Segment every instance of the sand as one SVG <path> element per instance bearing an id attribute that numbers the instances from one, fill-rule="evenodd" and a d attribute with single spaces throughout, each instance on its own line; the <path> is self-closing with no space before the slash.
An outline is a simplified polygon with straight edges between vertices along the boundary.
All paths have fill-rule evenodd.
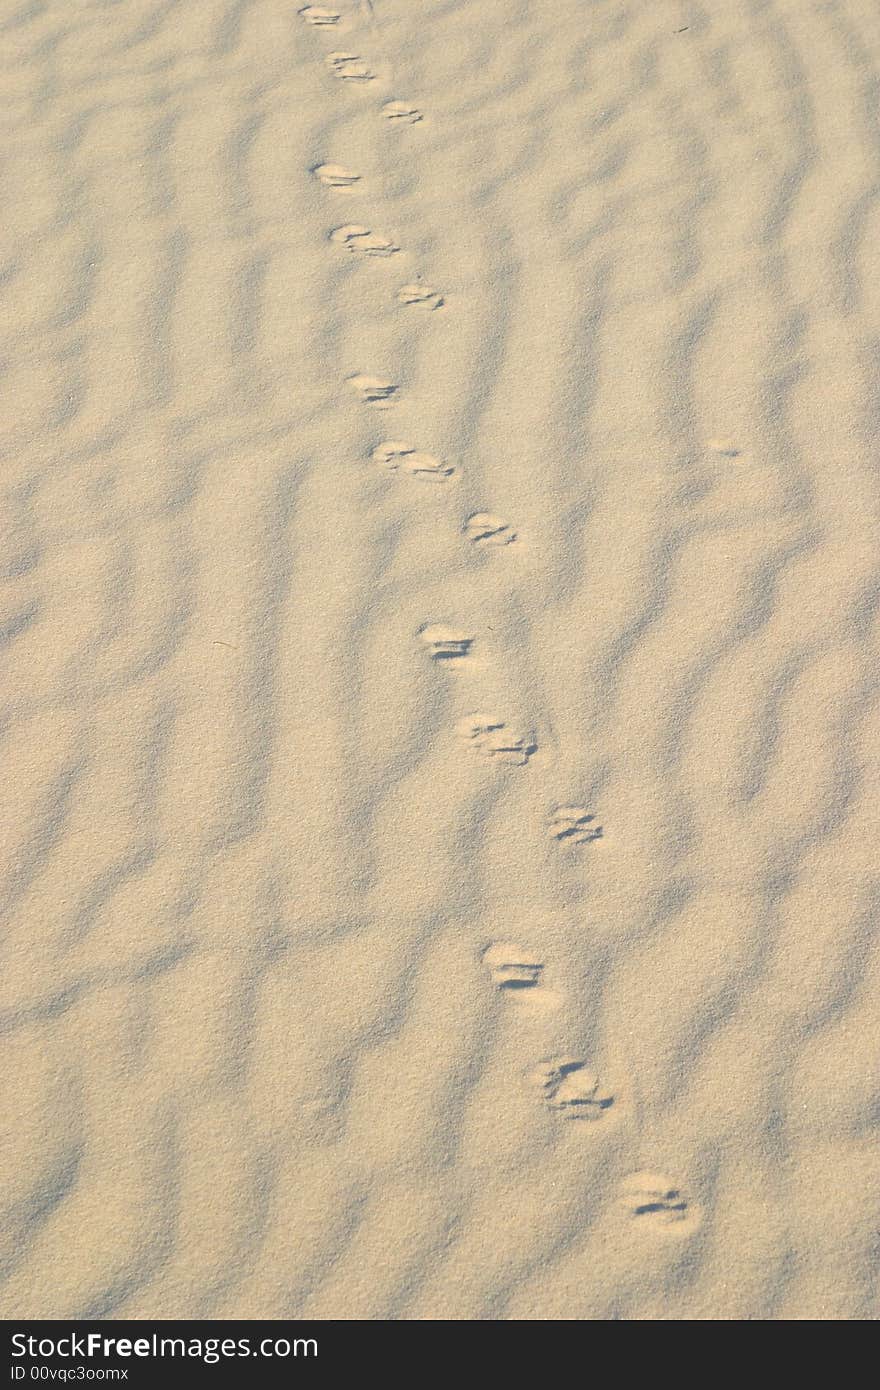
<path id="1" fill-rule="evenodd" d="M 873 0 L 378 0 L 305 8 L 294 0 L 1 0 L 3 451 L 3 1122 L 2 1317 L 516 1320 L 859 1320 L 876 1318 L 880 1192 L 878 843 L 880 542 L 877 483 L 880 315 L 880 11 Z"/>

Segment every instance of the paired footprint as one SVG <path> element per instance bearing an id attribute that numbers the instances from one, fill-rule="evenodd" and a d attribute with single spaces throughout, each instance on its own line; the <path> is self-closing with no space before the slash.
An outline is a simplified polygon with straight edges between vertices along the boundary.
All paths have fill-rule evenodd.
<path id="1" fill-rule="evenodd" d="M 338 25 L 343 17 L 338 13 L 323 7 L 310 5 L 299 10 L 299 17 L 308 24 L 318 27 L 332 27 Z"/>
<path id="2" fill-rule="evenodd" d="M 432 660 L 439 661 L 455 661 L 467 656 L 474 642 L 473 636 L 458 629 L 441 624 L 430 624 L 420 629 L 418 636 L 426 647 Z"/>
<path id="3" fill-rule="evenodd" d="M 330 234 L 330 240 L 345 247 L 350 253 L 369 256 L 387 257 L 397 253 L 400 249 L 393 241 L 372 232 L 370 228 L 359 224 L 346 224 L 333 230 Z"/>
<path id="4" fill-rule="evenodd" d="M 382 113 L 388 120 L 402 124 L 413 124 L 421 122 L 424 118 L 422 112 L 410 102 L 396 99 L 385 103 L 382 108 Z"/>
<path id="5" fill-rule="evenodd" d="M 619 1192 L 619 1202 L 631 1217 L 648 1226 L 660 1228 L 673 1227 L 692 1229 L 699 1223 L 699 1212 L 689 1202 L 678 1186 L 664 1174 L 647 1171 L 631 1174 L 621 1185 Z"/>
<path id="6" fill-rule="evenodd" d="M 537 743 L 532 733 L 522 731 L 491 715 L 475 714 L 466 717 L 458 726 L 459 735 L 466 741 L 482 756 L 492 761 L 519 766 L 525 765 L 537 749 Z"/>
<path id="7" fill-rule="evenodd" d="M 401 470 L 414 476 L 441 481 L 450 477 L 455 473 L 455 468 L 431 454 L 418 450 L 414 446 L 402 441 L 385 441 L 374 448 L 371 454 L 373 462 L 384 468 L 394 471 Z"/>
<path id="8" fill-rule="evenodd" d="M 517 540 L 516 533 L 508 523 L 498 516 L 483 511 L 472 515 L 468 518 L 463 529 L 466 537 L 470 542 L 479 545 L 505 546 Z"/>
<path id="9" fill-rule="evenodd" d="M 341 52 L 335 52 L 328 55 L 325 59 L 325 63 L 333 75 L 342 80 L 362 82 L 374 80 L 376 74 L 372 72 L 364 61 L 359 55 Z"/>
<path id="10" fill-rule="evenodd" d="M 575 844 L 592 842 L 602 837 L 602 827 L 595 823 L 596 818 L 584 808 L 575 806 L 563 806 L 555 809 L 550 822 L 550 836 L 560 842 Z"/>
<path id="11" fill-rule="evenodd" d="M 570 1117 L 596 1121 L 614 1104 L 614 1096 L 601 1085 L 599 1077 L 581 1059 L 571 1056 L 564 1056 L 542 1061 L 529 1075 L 529 1081 L 538 1090 L 549 1107 Z"/>
<path id="12" fill-rule="evenodd" d="M 492 945 L 483 954 L 482 961 L 493 982 L 501 990 L 526 990 L 535 988 L 540 983 L 544 967 L 543 961 L 537 954 L 515 943 L 507 942 L 499 942 Z"/>
<path id="13" fill-rule="evenodd" d="M 383 408 L 391 404 L 398 393 L 397 385 L 385 379 L 362 374 L 355 374 L 347 379 L 347 383 L 350 387 L 356 393 L 363 404 L 368 404 Z"/>
<path id="14" fill-rule="evenodd" d="M 311 172 L 324 186 L 334 188 L 348 188 L 359 182 L 361 176 L 349 170 L 344 166 L 331 163 L 325 163 L 313 167 Z"/>
<path id="15" fill-rule="evenodd" d="M 442 295 L 431 287 L 420 283 L 411 283 L 401 287 L 397 294 L 397 299 L 400 304 L 409 306 L 414 305 L 421 306 L 433 310 L 441 308 L 445 302 Z"/>

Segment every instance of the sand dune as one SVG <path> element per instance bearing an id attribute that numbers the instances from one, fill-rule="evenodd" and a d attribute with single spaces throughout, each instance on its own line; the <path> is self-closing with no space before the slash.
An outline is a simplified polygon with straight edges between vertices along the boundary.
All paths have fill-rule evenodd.
<path id="1" fill-rule="evenodd" d="M 880 540 L 876 483 L 880 322 L 880 13 L 872 0 L 339 0 L 320 7 L 282 0 L 0 0 L 3 177 L 3 867 L 4 1201 L 0 1314 L 10 1317 L 457 1319 L 871 1319 L 877 1316 L 880 1086 L 877 1064 Z"/>

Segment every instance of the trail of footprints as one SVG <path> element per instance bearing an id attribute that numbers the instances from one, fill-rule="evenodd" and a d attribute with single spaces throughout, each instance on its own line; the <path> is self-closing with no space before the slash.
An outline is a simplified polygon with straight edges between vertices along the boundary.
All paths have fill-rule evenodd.
<path id="1" fill-rule="evenodd" d="M 614 1108 L 617 1098 L 584 1058 L 566 1054 L 541 1058 L 524 1073 L 528 1088 L 553 1119 L 600 1123 Z M 698 1225 L 699 1213 L 671 1177 L 644 1170 L 627 1176 L 617 1187 L 617 1207 L 636 1223 L 659 1230 L 689 1231 Z M 458 723 L 458 736 L 480 762 L 524 768 L 539 750 L 535 734 L 496 713 L 471 712 Z M 545 960 L 530 947 L 504 941 L 489 944 L 480 959 L 490 983 L 504 996 L 527 995 L 544 992 Z M 373 447 L 370 460 L 382 470 L 415 478 L 442 482 L 455 476 L 455 466 L 405 441 L 385 440 Z M 604 833 L 588 806 L 561 804 L 549 811 L 548 838 L 561 852 L 598 842 Z M 467 666 L 476 635 L 444 622 L 428 622 L 416 634 L 432 665 Z M 343 223 L 330 231 L 329 240 L 355 257 L 390 258 L 402 251 L 393 239 L 361 223 Z M 462 526 L 463 539 L 478 549 L 506 548 L 518 542 L 518 533 L 508 520 L 489 511 L 470 514 Z M 394 381 L 359 371 L 348 378 L 346 384 L 363 405 L 384 410 L 394 405 L 400 389 Z M 334 51 L 325 55 L 325 67 L 338 80 L 366 86 L 377 79 L 367 59 L 354 52 Z M 396 300 L 403 307 L 434 311 L 445 307 L 444 294 L 418 277 L 397 289 Z M 310 170 L 321 186 L 333 190 L 349 190 L 362 182 L 362 175 L 334 162 L 320 162 Z M 381 105 L 380 115 L 391 124 L 417 125 L 425 119 L 420 108 L 410 101 L 394 98 Z M 345 27 L 345 16 L 332 9 L 310 4 L 299 10 L 300 19 L 314 28 L 333 32 Z M 739 452 L 729 440 L 712 440 L 708 448 L 732 458 Z"/>

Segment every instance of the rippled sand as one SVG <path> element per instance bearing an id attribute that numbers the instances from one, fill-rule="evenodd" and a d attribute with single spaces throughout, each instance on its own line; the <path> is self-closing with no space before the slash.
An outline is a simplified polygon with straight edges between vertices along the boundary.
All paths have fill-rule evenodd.
<path id="1" fill-rule="evenodd" d="M 287 0 L 0 0 L 2 487 L 3 1149 L 2 1317 L 693 1320 L 876 1318 L 880 1208 L 878 950 L 880 247 L 880 12 L 873 0 L 340 0 L 316 9 Z"/>

